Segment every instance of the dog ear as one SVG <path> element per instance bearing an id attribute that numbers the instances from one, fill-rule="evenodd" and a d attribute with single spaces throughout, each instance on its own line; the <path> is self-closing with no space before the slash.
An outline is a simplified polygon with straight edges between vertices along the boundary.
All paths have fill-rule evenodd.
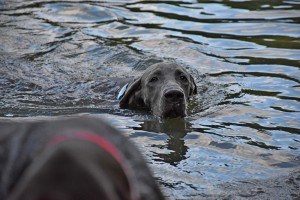
<path id="1" fill-rule="evenodd" d="M 190 75 L 190 86 L 191 84 L 190 89 L 189 96 L 191 96 L 197 94 L 197 86 L 195 82 L 193 77 Z"/>
<path id="2" fill-rule="evenodd" d="M 128 86 L 123 97 L 122 98 L 119 103 L 120 107 L 120 108 L 137 107 L 143 107 L 145 106 L 144 101 L 142 95 L 142 91 L 141 78 L 138 78 L 128 85 Z"/>

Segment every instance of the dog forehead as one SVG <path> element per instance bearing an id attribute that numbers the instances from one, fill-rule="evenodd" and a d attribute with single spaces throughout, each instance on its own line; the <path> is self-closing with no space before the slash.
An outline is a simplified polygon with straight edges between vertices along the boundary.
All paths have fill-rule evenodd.
<path id="1" fill-rule="evenodd" d="M 181 67 L 180 65 L 176 63 L 162 62 L 161 63 L 157 63 L 153 65 L 152 64 L 149 68 L 149 70 L 162 69 L 174 69 L 178 68 L 182 69 L 182 65 Z"/>
<path id="2" fill-rule="evenodd" d="M 186 70 L 181 66 L 175 63 L 159 63 L 152 65 L 146 69 L 145 73 L 144 71 L 144 75 L 145 79 L 149 74 L 152 74 L 156 72 L 165 73 L 169 73 L 173 71 L 175 72 L 176 71 L 181 71 L 186 72 Z"/>

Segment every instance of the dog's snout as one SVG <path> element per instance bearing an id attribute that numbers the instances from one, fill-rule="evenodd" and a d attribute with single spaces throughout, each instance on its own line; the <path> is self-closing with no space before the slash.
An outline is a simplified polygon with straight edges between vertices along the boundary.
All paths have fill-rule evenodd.
<path id="1" fill-rule="evenodd" d="M 182 91 L 174 89 L 170 90 L 168 90 L 164 93 L 164 97 L 165 97 L 167 101 L 171 102 L 175 102 L 182 101 L 184 97 L 184 95 Z"/>

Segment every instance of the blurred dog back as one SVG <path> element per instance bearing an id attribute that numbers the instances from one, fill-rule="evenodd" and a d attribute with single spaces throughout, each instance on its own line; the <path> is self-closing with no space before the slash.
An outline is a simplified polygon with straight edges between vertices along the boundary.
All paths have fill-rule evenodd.
<path id="1" fill-rule="evenodd" d="M 115 129 L 99 119 L 88 117 L 71 117 L 67 118 L 59 118 L 52 120 L 44 120 L 32 122 L 26 121 L 13 121 L 0 122 L 0 199 L 19 200 L 37 200 L 41 199 L 46 200 L 50 200 L 70 199 L 74 200 L 89 199 L 164 199 L 164 198 L 143 157 L 135 145 Z"/>

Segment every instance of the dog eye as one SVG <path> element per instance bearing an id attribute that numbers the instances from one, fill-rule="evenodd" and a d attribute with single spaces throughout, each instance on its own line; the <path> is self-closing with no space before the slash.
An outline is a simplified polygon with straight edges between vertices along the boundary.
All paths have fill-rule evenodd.
<path id="1" fill-rule="evenodd" d="M 152 77 L 150 80 L 150 82 L 154 82 L 158 80 L 159 79 L 155 76 L 156 77 Z"/>
<path id="2" fill-rule="evenodd" d="M 185 81 L 187 81 L 187 77 L 183 75 L 181 75 L 180 78 L 180 80 Z"/>

